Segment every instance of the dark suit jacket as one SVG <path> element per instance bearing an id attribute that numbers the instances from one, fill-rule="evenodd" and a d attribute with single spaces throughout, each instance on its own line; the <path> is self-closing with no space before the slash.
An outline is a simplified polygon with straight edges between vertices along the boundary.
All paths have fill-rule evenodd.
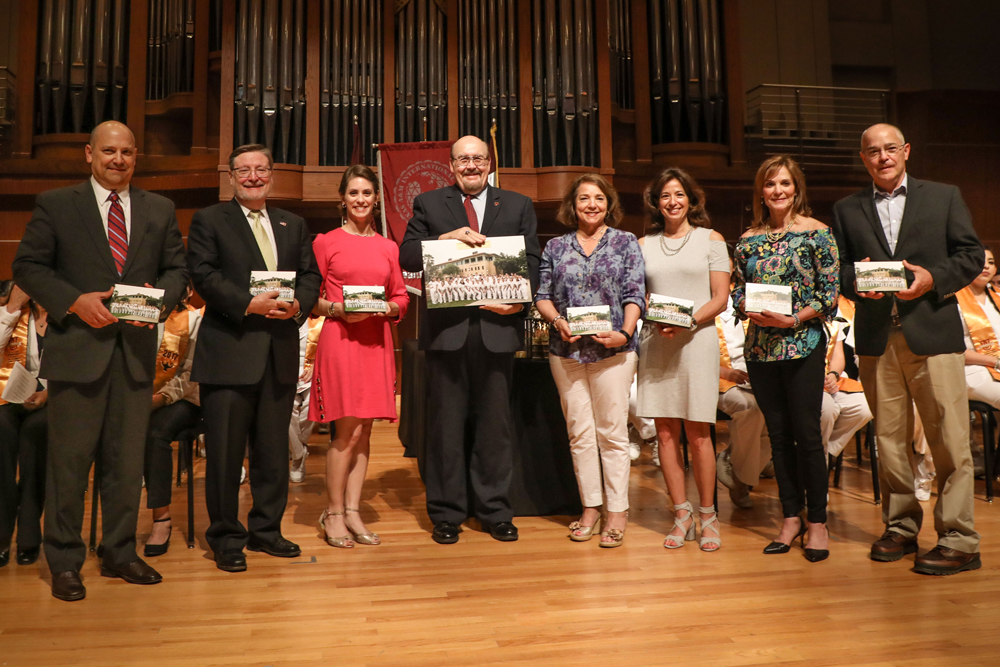
<path id="1" fill-rule="evenodd" d="M 263 376 L 269 354 L 273 355 L 278 382 L 294 384 L 298 379 L 299 349 L 298 326 L 316 304 L 321 280 L 313 253 L 309 230 L 303 218 L 271 206 L 267 207 L 277 249 L 277 271 L 296 271 L 295 295 L 300 305 L 300 316 L 285 320 L 268 319 L 260 315 L 243 316 L 252 298 L 249 289 L 251 271 L 267 269 L 246 217 L 235 199 L 198 211 L 193 217 L 188 237 L 188 265 L 196 291 L 205 300 L 206 310 L 200 329 L 191 376 L 192 381 L 226 385 L 255 385 Z"/>
<path id="2" fill-rule="evenodd" d="M 892 304 L 895 299 L 905 340 L 912 352 L 921 356 L 961 352 L 965 349 L 962 325 L 954 293 L 966 286 L 983 270 L 984 252 L 973 227 L 970 215 L 957 187 L 918 179 L 909 176 L 905 208 L 895 252 L 891 253 L 873 199 L 873 185 L 836 203 L 833 210 L 833 229 L 839 247 L 841 272 L 841 293 L 857 303 L 855 326 L 856 351 L 859 355 L 878 356 L 885 351 L 890 327 Z M 887 297 L 876 300 L 859 297 L 855 290 L 854 263 L 867 257 L 872 261 L 905 261 L 926 268 L 934 279 L 934 288 L 918 299 L 909 301 Z M 908 282 L 912 281 L 912 273 L 907 271 Z"/>
<path id="3" fill-rule="evenodd" d="M 421 300 L 419 346 L 423 350 L 458 350 L 465 344 L 472 318 L 479 318 L 484 346 L 492 352 L 514 352 L 523 346 L 523 320 L 530 304 L 516 316 L 504 316 L 476 308 L 463 307 L 426 310 L 426 300 Z M 420 241 L 436 240 L 440 235 L 468 225 L 461 191 L 454 185 L 418 195 L 414 201 L 413 213 L 400 248 L 400 265 L 406 271 L 417 272 L 423 269 Z M 479 230 L 486 236 L 524 236 L 532 295 L 537 290 L 540 249 L 536 231 L 537 224 L 533 204 L 529 198 L 513 192 L 489 187 L 485 215 Z"/>
<path id="4" fill-rule="evenodd" d="M 130 376 L 141 382 L 152 381 L 157 347 L 157 331 L 123 322 L 95 329 L 67 311 L 82 293 L 106 291 L 117 283 L 141 286 L 147 283 L 163 290 L 167 314 L 174 308 L 187 284 L 183 241 L 176 221 L 174 204 L 167 198 L 130 186 L 131 227 L 128 256 L 120 278 L 117 273 L 92 185 L 89 180 L 77 185 L 49 191 L 38 195 L 33 216 L 27 226 L 12 267 L 16 283 L 48 311 L 50 324 L 47 334 L 40 375 L 50 380 L 83 383 L 96 381 L 107 368 L 118 336 L 122 339 Z"/>

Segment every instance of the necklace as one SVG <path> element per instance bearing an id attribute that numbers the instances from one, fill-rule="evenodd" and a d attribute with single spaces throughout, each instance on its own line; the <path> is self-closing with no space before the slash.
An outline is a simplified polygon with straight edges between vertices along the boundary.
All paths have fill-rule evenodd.
<path id="1" fill-rule="evenodd" d="M 768 226 L 765 231 L 766 239 L 770 242 L 775 242 L 780 240 L 784 237 L 794 224 L 794 220 L 791 216 L 788 221 L 781 229 L 776 232 L 774 231 Z"/>
<path id="2" fill-rule="evenodd" d="M 689 224 L 689 228 L 680 245 L 676 248 L 670 247 L 666 242 L 666 236 L 662 232 L 660 235 L 660 243 L 662 252 L 667 256 L 673 256 L 678 254 L 688 242 L 695 228 Z"/>
<path id="3" fill-rule="evenodd" d="M 367 233 L 359 233 L 351 231 L 348 229 L 346 224 L 341 227 L 345 232 L 351 235 L 362 237 L 370 237 L 375 235 L 375 232 L 369 224 L 367 227 Z"/>
<path id="4" fill-rule="evenodd" d="M 600 228 L 593 235 L 589 236 L 583 235 L 578 229 L 577 234 L 578 241 L 582 244 L 584 242 L 590 242 L 599 241 L 603 236 L 607 228 L 603 223 Z"/>

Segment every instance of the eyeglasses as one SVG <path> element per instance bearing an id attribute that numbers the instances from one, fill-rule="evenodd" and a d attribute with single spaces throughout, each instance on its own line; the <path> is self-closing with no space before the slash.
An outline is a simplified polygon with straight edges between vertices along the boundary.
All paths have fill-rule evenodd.
<path id="1" fill-rule="evenodd" d="M 884 151 L 887 156 L 894 157 L 905 147 L 903 146 L 894 144 L 890 144 L 883 147 L 872 147 L 868 148 L 863 151 L 866 157 L 870 159 L 877 159 L 883 151 Z"/>
<path id="2" fill-rule="evenodd" d="M 481 167 L 485 165 L 489 162 L 489 157 L 478 155 L 476 156 L 461 156 L 452 158 L 453 162 L 463 167 L 467 166 L 471 164 L 477 167 Z"/>
<path id="3" fill-rule="evenodd" d="M 264 178 L 268 177 L 272 171 L 272 167 L 256 167 L 252 168 L 246 167 L 241 167 L 239 168 L 233 169 L 233 173 L 237 175 L 240 178 L 245 178 L 254 173 L 258 176 Z"/>

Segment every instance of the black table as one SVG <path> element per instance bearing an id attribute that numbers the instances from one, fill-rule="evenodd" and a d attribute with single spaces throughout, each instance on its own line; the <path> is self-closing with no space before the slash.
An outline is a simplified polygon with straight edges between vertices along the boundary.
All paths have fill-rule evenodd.
<path id="1" fill-rule="evenodd" d="M 568 437 L 558 394 L 546 359 L 519 359 L 514 362 L 511 410 L 514 424 L 513 471 L 510 496 L 515 516 L 566 515 L 578 514 L 582 511 L 568 443 Z M 418 350 L 416 340 L 404 340 L 402 352 L 401 407 L 398 433 L 407 455 L 416 457 L 422 479 L 424 475 L 424 453 L 426 446 L 426 378 L 424 354 Z"/>

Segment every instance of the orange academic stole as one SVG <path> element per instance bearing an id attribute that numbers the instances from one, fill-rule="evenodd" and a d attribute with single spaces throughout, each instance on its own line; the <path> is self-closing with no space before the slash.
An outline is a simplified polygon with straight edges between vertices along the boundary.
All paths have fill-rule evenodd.
<path id="1" fill-rule="evenodd" d="M 956 294 L 963 317 L 968 328 L 976 352 L 995 357 L 1000 356 L 1000 348 L 994 331 L 984 310 L 969 287 L 965 287 Z M 988 288 L 986 293 L 1000 311 L 1000 297 Z M 992 368 L 987 368 L 995 380 L 1000 381 L 1000 373 Z"/>
<path id="2" fill-rule="evenodd" d="M 174 377 L 186 353 L 190 336 L 189 311 L 194 309 L 189 306 L 186 310 L 175 311 L 170 314 L 164 324 L 163 338 L 157 354 L 156 365 L 156 373 L 153 386 L 153 393 L 157 392 Z"/>

